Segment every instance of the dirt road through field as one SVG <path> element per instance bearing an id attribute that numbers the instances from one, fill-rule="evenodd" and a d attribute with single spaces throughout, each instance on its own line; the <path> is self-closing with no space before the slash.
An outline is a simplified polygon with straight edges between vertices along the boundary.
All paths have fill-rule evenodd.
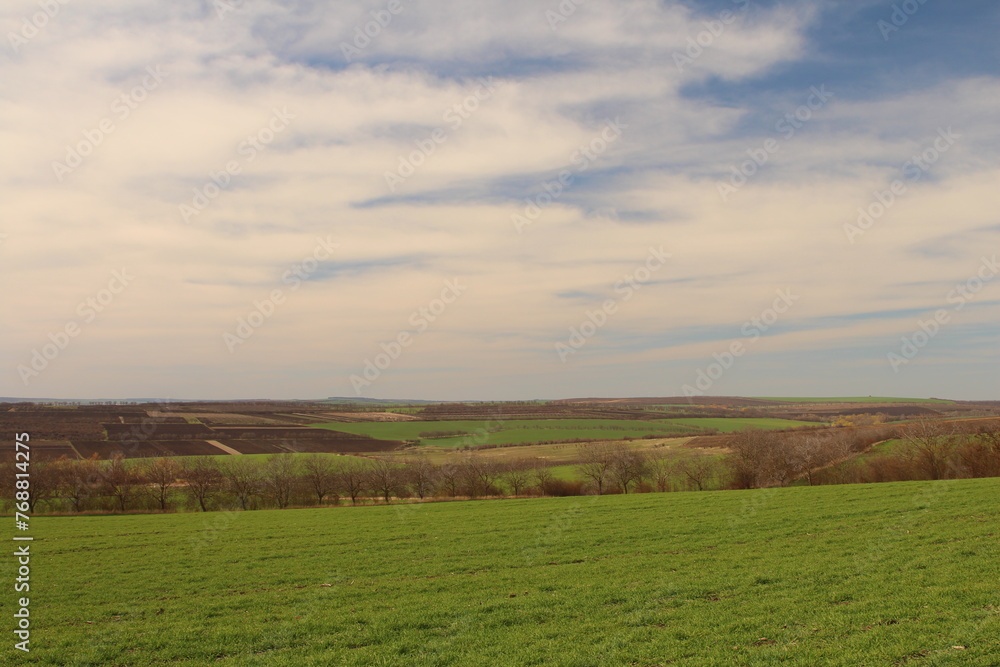
<path id="1" fill-rule="evenodd" d="M 215 446 L 224 452 L 233 455 L 242 455 L 242 453 L 217 441 L 211 440 L 207 440 L 206 442 L 211 445 Z"/>

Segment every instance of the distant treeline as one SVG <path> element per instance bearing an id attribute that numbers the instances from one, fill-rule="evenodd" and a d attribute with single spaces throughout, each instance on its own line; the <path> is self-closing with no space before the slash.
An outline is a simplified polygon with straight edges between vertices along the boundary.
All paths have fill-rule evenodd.
<path id="1" fill-rule="evenodd" d="M 1000 421 L 921 421 L 907 424 L 777 432 L 746 430 L 728 436 L 727 455 L 661 448 L 639 449 L 622 442 L 594 442 L 577 444 L 574 481 L 555 477 L 549 463 L 540 459 L 500 460 L 472 452 L 457 454 L 454 461 L 438 465 L 421 456 L 386 456 L 367 458 L 313 454 L 278 454 L 262 457 L 125 459 L 118 456 L 111 459 L 32 461 L 29 504 L 32 512 L 64 513 L 254 509 L 420 500 L 517 496 L 552 496 L 692 490 L 765 488 L 799 483 L 820 484 L 949 479 L 1000 476 Z M 0 473 L 7 508 L 14 497 L 14 462 L 5 462 Z M 883 451 L 872 447 L 891 440 L 895 445 Z"/>

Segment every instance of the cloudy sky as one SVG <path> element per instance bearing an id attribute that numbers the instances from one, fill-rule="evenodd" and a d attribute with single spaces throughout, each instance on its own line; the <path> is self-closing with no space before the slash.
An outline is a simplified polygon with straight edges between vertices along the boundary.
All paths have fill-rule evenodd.
<path id="1" fill-rule="evenodd" d="M 774 396 L 882 395 L 1000 398 L 998 353 L 1000 192 L 1000 6 L 993 0 L 772 0 L 564 0 L 315 2 L 311 0 L 7 0 L 0 9 L 0 153 L 3 346 L 0 397 L 309 398 L 347 396 L 440 399 L 511 399 L 695 394 Z"/>

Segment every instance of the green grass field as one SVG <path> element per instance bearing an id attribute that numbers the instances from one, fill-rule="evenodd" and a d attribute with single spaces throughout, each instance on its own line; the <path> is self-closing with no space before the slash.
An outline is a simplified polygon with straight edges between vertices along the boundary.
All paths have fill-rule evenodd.
<path id="1" fill-rule="evenodd" d="M 887 454 L 899 450 L 907 445 L 907 441 L 902 439 L 893 439 L 877 444 L 871 448 L 870 453 L 877 454 Z"/>
<path id="2" fill-rule="evenodd" d="M 997 665 L 1000 661 L 1000 593 L 997 588 L 1000 479 L 762 490 L 471 502 L 237 513 L 35 518 L 31 583 L 32 653 L 14 655 L 11 638 L 0 649 L 1 664 L 94 665 L 409 665 L 454 666 L 559 665 Z M 14 558 L 0 559 L 4 580 L 14 580 Z M 14 592 L 3 597 L 8 612 Z"/>
<path id="3" fill-rule="evenodd" d="M 560 444 L 530 444 L 506 447 L 489 448 L 475 451 L 475 455 L 484 459 L 500 461 L 511 461 L 521 459 L 543 460 L 551 464 L 575 464 L 580 458 L 580 443 L 562 443 Z M 442 447 L 428 444 L 402 450 L 401 454 L 404 458 L 420 456 L 433 463 L 440 464 L 460 460 L 469 453 L 452 447 Z M 692 439 L 689 435 L 681 438 L 669 437 L 662 439 L 643 439 L 624 441 L 630 448 L 643 451 L 663 447 L 670 449 L 678 448 Z"/>
<path id="4" fill-rule="evenodd" d="M 334 423 L 314 424 L 310 426 L 389 440 L 420 440 L 421 444 L 449 447 L 473 446 L 483 444 L 522 444 L 573 439 L 620 439 L 628 437 L 638 438 L 648 435 L 664 437 L 690 435 L 697 435 L 700 429 L 717 429 L 728 432 L 750 427 L 765 429 L 780 429 L 811 425 L 812 423 L 778 419 L 757 419 L 693 418 L 656 420 L 570 419 L 483 421 L 442 421 L 434 422 L 420 421 L 364 423 Z M 446 437 L 420 437 L 421 432 L 465 431 L 466 435 Z"/>
<path id="5" fill-rule="evenodd" d="M 570 464 L 568 465 L 564 465 L 552 466 L 546 469 L 555 477 L 553 478 L 565 481 L 577 481 L 581 480 L 578 464 Z"/>
<path id="6" fill-rule="evenodd" d="M 547 419 L 549 420 L 425 421 L 365 423 L 340 423 L 312 424 L 311 426 L 389 440 L 419 440 L 424 444 L 446 447 L 474 446 L 481 444 L 519 444 L 576 438 L 613 439 L 628 437 L 641 437 L 648 434 L 666 436 L 695 434 L 697 429 L 691 426 L 672 424 L 669 420 L 647 421 L 602 419 Z M 448 431 L 463 431 L 468 435 L 420 438 L 421 432 L 443 432 Z"/>

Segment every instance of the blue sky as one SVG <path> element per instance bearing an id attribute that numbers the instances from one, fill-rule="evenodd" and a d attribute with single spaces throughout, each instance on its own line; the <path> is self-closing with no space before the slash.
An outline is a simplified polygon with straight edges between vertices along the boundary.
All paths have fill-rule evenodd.
<path id="1" fill-rule="evenodd" d="M 448 0 L 323 3 L 306 0 L 96 1 L 48 6 L 16 0 L 0 8 L 0 174 L 6 194 L 0 226 L 0 264 L 6 280 L 0 396 L 205 398 L 358 396 L 457 400 L 680 395 L 891 395 L 985 399 L 998 397 L 998 237 L 1000 5 L 986 1 L 627 0 L 463 2 Z"/>

